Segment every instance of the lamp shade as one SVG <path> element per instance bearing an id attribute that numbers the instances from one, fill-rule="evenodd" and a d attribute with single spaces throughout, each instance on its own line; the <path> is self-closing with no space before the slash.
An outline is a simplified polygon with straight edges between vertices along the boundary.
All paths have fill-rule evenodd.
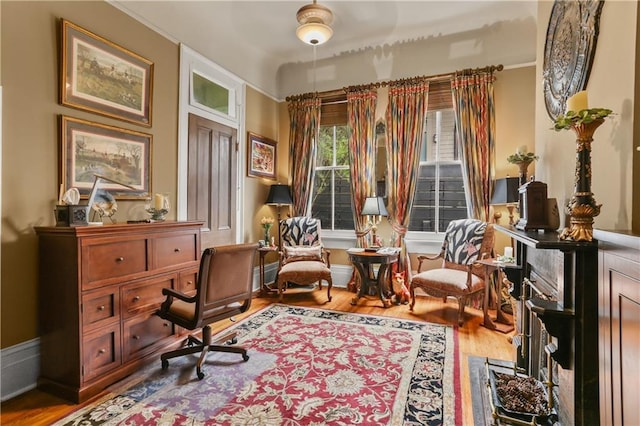
<path id="1" fill-rule="evenodd" d="M 508 177 L 506 178 L 497 179 L 494 184 L 494 192 L 490 204 L 494 205 L 497 204 L 504 204 L 519 202 L 519 194 L 518 190 L 519 186 L 519 178 L 515 177 Z"/>
<path id="2" fill-rule="evenodd" d="M 388 216 L 387 210 L 384 204 L 384 201 L 382 197 L 368 197 L 365 201 L 361 214 L 362 215 L 384 216 Z"/>
<path id="3" fill-rule="evenodd" d="M 265 204 L 274 205 L 289 205 L 293 204 L 293 202 L 290 189 L 288 185 L 280 184 L 272 184 Z"/>

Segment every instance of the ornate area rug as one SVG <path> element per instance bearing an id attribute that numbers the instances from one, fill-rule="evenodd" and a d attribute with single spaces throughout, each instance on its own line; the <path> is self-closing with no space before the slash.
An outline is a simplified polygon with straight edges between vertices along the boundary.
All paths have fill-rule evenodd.
<path id="1" fill-rule="evenodd" d="M 198 380 L 195 373 L 196 355 L 172 359 L 167 370 L 161 370 L 160 361 L 146 367 L 140 381 L 115 391 L 100 401 L 59 421 L 56 425 L 304 425 L 461 425 L 462 420 L 456 328 L 413 321 L 275 304 L 255 313 L 232 327 L 237 331 L 239 344 L 247 348 L 250 358 L 246 363 L 238 354 L 210 353 L 203 367 L 204 379 Z"/>

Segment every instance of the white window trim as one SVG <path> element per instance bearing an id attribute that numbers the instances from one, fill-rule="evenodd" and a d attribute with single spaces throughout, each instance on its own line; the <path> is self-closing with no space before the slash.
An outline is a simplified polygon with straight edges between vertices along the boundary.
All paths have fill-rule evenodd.
<path id="1" fill-rule="evenodd" d="M 188 117 L 191 113 L 237 130 L 238 146 L 238 185 L 236 189 L 237 204 L 236 217 L 237 228 L 236 241 L 240 242 L 244 232 L 243 213 L 244 201 L 244 178 L 246 165 L 244 159 L 246 155 L 245 109 L 246 85 L 244 81 L 190 48 L 184 44 L 180 44 L 179 108 L 178 131 L 178 170 L 176 202 L 177 220 L 187 220 L 187 179 L 188 157 Z M 229 90 L 234 97 L 234 104 L 229 106 L 229 114 L 225 114 L 206 108 L 196 102 L 192 103 L 191 72 L 195 72 Z"/>

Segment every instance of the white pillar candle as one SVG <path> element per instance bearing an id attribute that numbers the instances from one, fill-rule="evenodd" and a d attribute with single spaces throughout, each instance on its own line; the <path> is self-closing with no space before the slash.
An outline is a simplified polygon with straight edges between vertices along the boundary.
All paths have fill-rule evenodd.
<path id="1" fill-rule="evenodd" d="M 156 193 L 154 196 L 154 208 L 157 210 L 162 210 L 164 207 L 164 195 L 159 193 Z"/>
<path id="2" fill-rule="evenodd" d="M 578 112 L 585 109 L 588 109 L 588 98 L 587 91 L 580 91 L 575 94 L 567 99 L 566 106 L 566 112 L 571 111 Z"/>
<path id="3" fill-rule="evenodd" d="M 507 257 L 513 257 L 513 247 L 508 246 L 504 248 L 504 256 Z"/>

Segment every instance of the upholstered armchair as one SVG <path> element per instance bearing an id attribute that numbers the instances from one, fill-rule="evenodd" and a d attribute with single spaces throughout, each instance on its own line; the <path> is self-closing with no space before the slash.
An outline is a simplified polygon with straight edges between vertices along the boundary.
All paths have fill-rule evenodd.
<path id="1" fill-rule="evenodd" d="M 322 247 L 321 234 L 321 223 L 319 219 L 307 217 L 292 217 L 280 222 L 280 230 L 282 241 L 282 249 L 280 253 L 279 263 L 276 280 L 280 302 L 282 301 L 284 292 L 295 286 L 306 286 L 318 284 L 318 288 L 322 290 L 322 280 L 327 281 L 327 299 L 331 302 L 331 294 L 332 282 L 330 266 L 330 252 Z"/>
<path id="2" fill-rule="evenodd" d="M 202 339 L 190 334 L 185 341 L 187 346 L 161 355 L 162 370 L 168 368 L 169 359 L 176 357 L 201 352 L 196 368 L 198 378 L 203 379 L 202 365 L 208 352 L 213 351 L 239 353 L 246 362 L 249 358 L 246 349 L 225 344 L 213 344 L 225 342 L 235 343 L 235 334 L 229 332 L 212 343 L 211 323 L 243 313 L 249 309 L 252 297 L 254 258 L 258 244 L 237 244 L 204 249 L 201 259 L 195 295 L 189 296 L 166 287 L 161 291 L 166 297 L 157 314 L 161 317 L 189 330 L 202 329 Z"/>
<path id="3" fill-rule="evenodd" d="M 410 276 L 410 294 L 411 298 L 410 307 L 412 311 L 416 302 L 415 289 L 419 288 L 429 295 L 442 298 L 444 303 L 449 296 L 456 298 L 458 302 L 458 325 L 462 326 L 464 322 L 464 312 L 466 304 L 471 297 L 484 292 L 485 288 L 485 272 L 482 265 L 477 264 L 477 260 L 491 257 L 494 243 L 494 232 L 493 225 L 479 220 L 471 219 L 452 220 L 447 228 L 441 252 L 436 256 L 418 256 L 418 268 L 414 273 L 408 268 Z M 420 272 L 425 260 L 434 260 L 442 258 L 441 267 Z"/>

